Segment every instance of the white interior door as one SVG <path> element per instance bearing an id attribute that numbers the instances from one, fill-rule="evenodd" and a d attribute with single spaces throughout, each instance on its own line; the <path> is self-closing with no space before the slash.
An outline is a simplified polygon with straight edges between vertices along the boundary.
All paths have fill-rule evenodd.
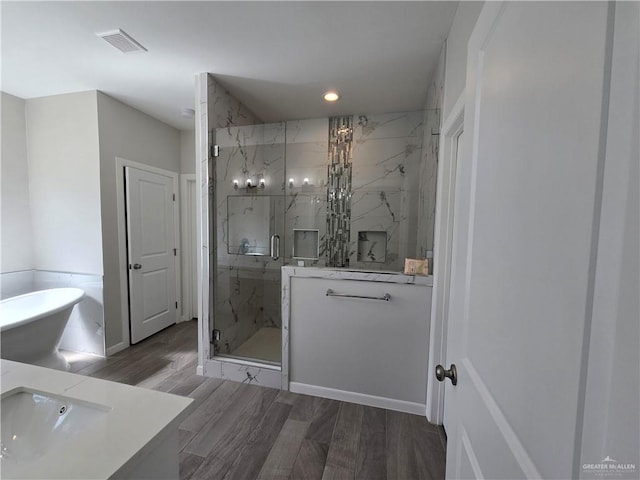
<path id="1" fill-rule="evenodd" d="M 136 343 L 176 322 L 177 316 L 175 221 L 174 210 L 174 178 L 125 166 L 127 227 L 129 267 L 129 286 L 131 343 Z"/>
<path id="2" fill-rule="evenodd" d="M 593 237 L 597 227 L 598 185 L 605 83 L 608 7 L 605 3 L 486 2 L 469 42 L 463 149 L 458 165 L 447 359 L 457 366 L 457 386 L 447 381 L 445 400 L 445 427 L 448 435 L 447 478 L 575 478 L 577 430 L 579 426 L 585 327 L 593 276 Z"/>

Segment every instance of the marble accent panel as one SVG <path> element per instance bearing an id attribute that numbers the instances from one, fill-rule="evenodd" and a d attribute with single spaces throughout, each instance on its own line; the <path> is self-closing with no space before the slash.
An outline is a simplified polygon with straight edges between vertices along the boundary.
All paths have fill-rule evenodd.
<path id="1" fill-rule="evenodd" d="M 345 267 L 349 265 L 349 248 L 351 225 L 352 163 L 353 141 L 353 116 L 329 117 L 329 143 L 327 177 L 327 226 L 326 249 L 326 265 L 336 267 Z"/>
<path id="2" fill-rule="evenodd" d="M 74 287 L 81 288 L 85 293 L 85 297 L 73 310 L 63 334 L 60 344 L 60 348 L 65 350 L 105 356 L 104 313 L 103 288 L 103 276 L 72 273 L 43 271 L 34 271 L 34 291 L 52 288 Z"/>
<path id="3" fill-rule="evenodd" d="M 211 359 L 206 361 L 203 373 L 207 376 L 230 380 L 238 382 L 258 385 L 273 388 L 282 388 L 282 377 L 280 369 L 269 368 L 248 362 L 230 361 L 223 361 L 216 359 Z"/>

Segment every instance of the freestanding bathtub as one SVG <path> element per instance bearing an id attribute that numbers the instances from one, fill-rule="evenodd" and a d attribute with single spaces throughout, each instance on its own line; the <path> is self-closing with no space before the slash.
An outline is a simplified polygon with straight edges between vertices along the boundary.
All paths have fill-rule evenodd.
<path id="1" fill-rule="evenodd" d="M 69 366 L 66 360 L 58 351 L 58 346 L 74 305 L 81 301 L 84 296 L 84 291 L 78 288 L 56 288 L 29 293 L 0 301 L 0 356 L 5 359 L 68 371 Z"/>

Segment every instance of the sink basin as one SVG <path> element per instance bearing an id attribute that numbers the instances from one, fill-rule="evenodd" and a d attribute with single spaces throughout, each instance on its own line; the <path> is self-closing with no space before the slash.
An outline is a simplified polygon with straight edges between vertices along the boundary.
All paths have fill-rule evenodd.
<path id="1" fill-rule="evenodd" d="M 19 388 L 5 393 L 1 400 L 1 436 L 0 459 L 3 477 L 12 478 L 19 478 L 23 467 L 66 446 L 70 441 L 80 436 L 101 422 L 105 422 L 109 408 L 101 405 L 82 403 L 60 396 Z"/>

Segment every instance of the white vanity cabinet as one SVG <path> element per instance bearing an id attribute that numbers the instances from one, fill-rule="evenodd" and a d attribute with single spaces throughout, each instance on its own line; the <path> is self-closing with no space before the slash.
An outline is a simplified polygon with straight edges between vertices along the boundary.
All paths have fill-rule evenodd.
<path id="1" fill-rule="evenodd" d="M 424 414 L 426 393 L 431 299 L 430 279 L 396 274 L 382 274 L 322 269 L 295 269 L 299 275 L 292 274 L 287 277 L 290 298 L 288 323 L 289 343 L 289 387 L 291 391 L 414 413 Z"/>

